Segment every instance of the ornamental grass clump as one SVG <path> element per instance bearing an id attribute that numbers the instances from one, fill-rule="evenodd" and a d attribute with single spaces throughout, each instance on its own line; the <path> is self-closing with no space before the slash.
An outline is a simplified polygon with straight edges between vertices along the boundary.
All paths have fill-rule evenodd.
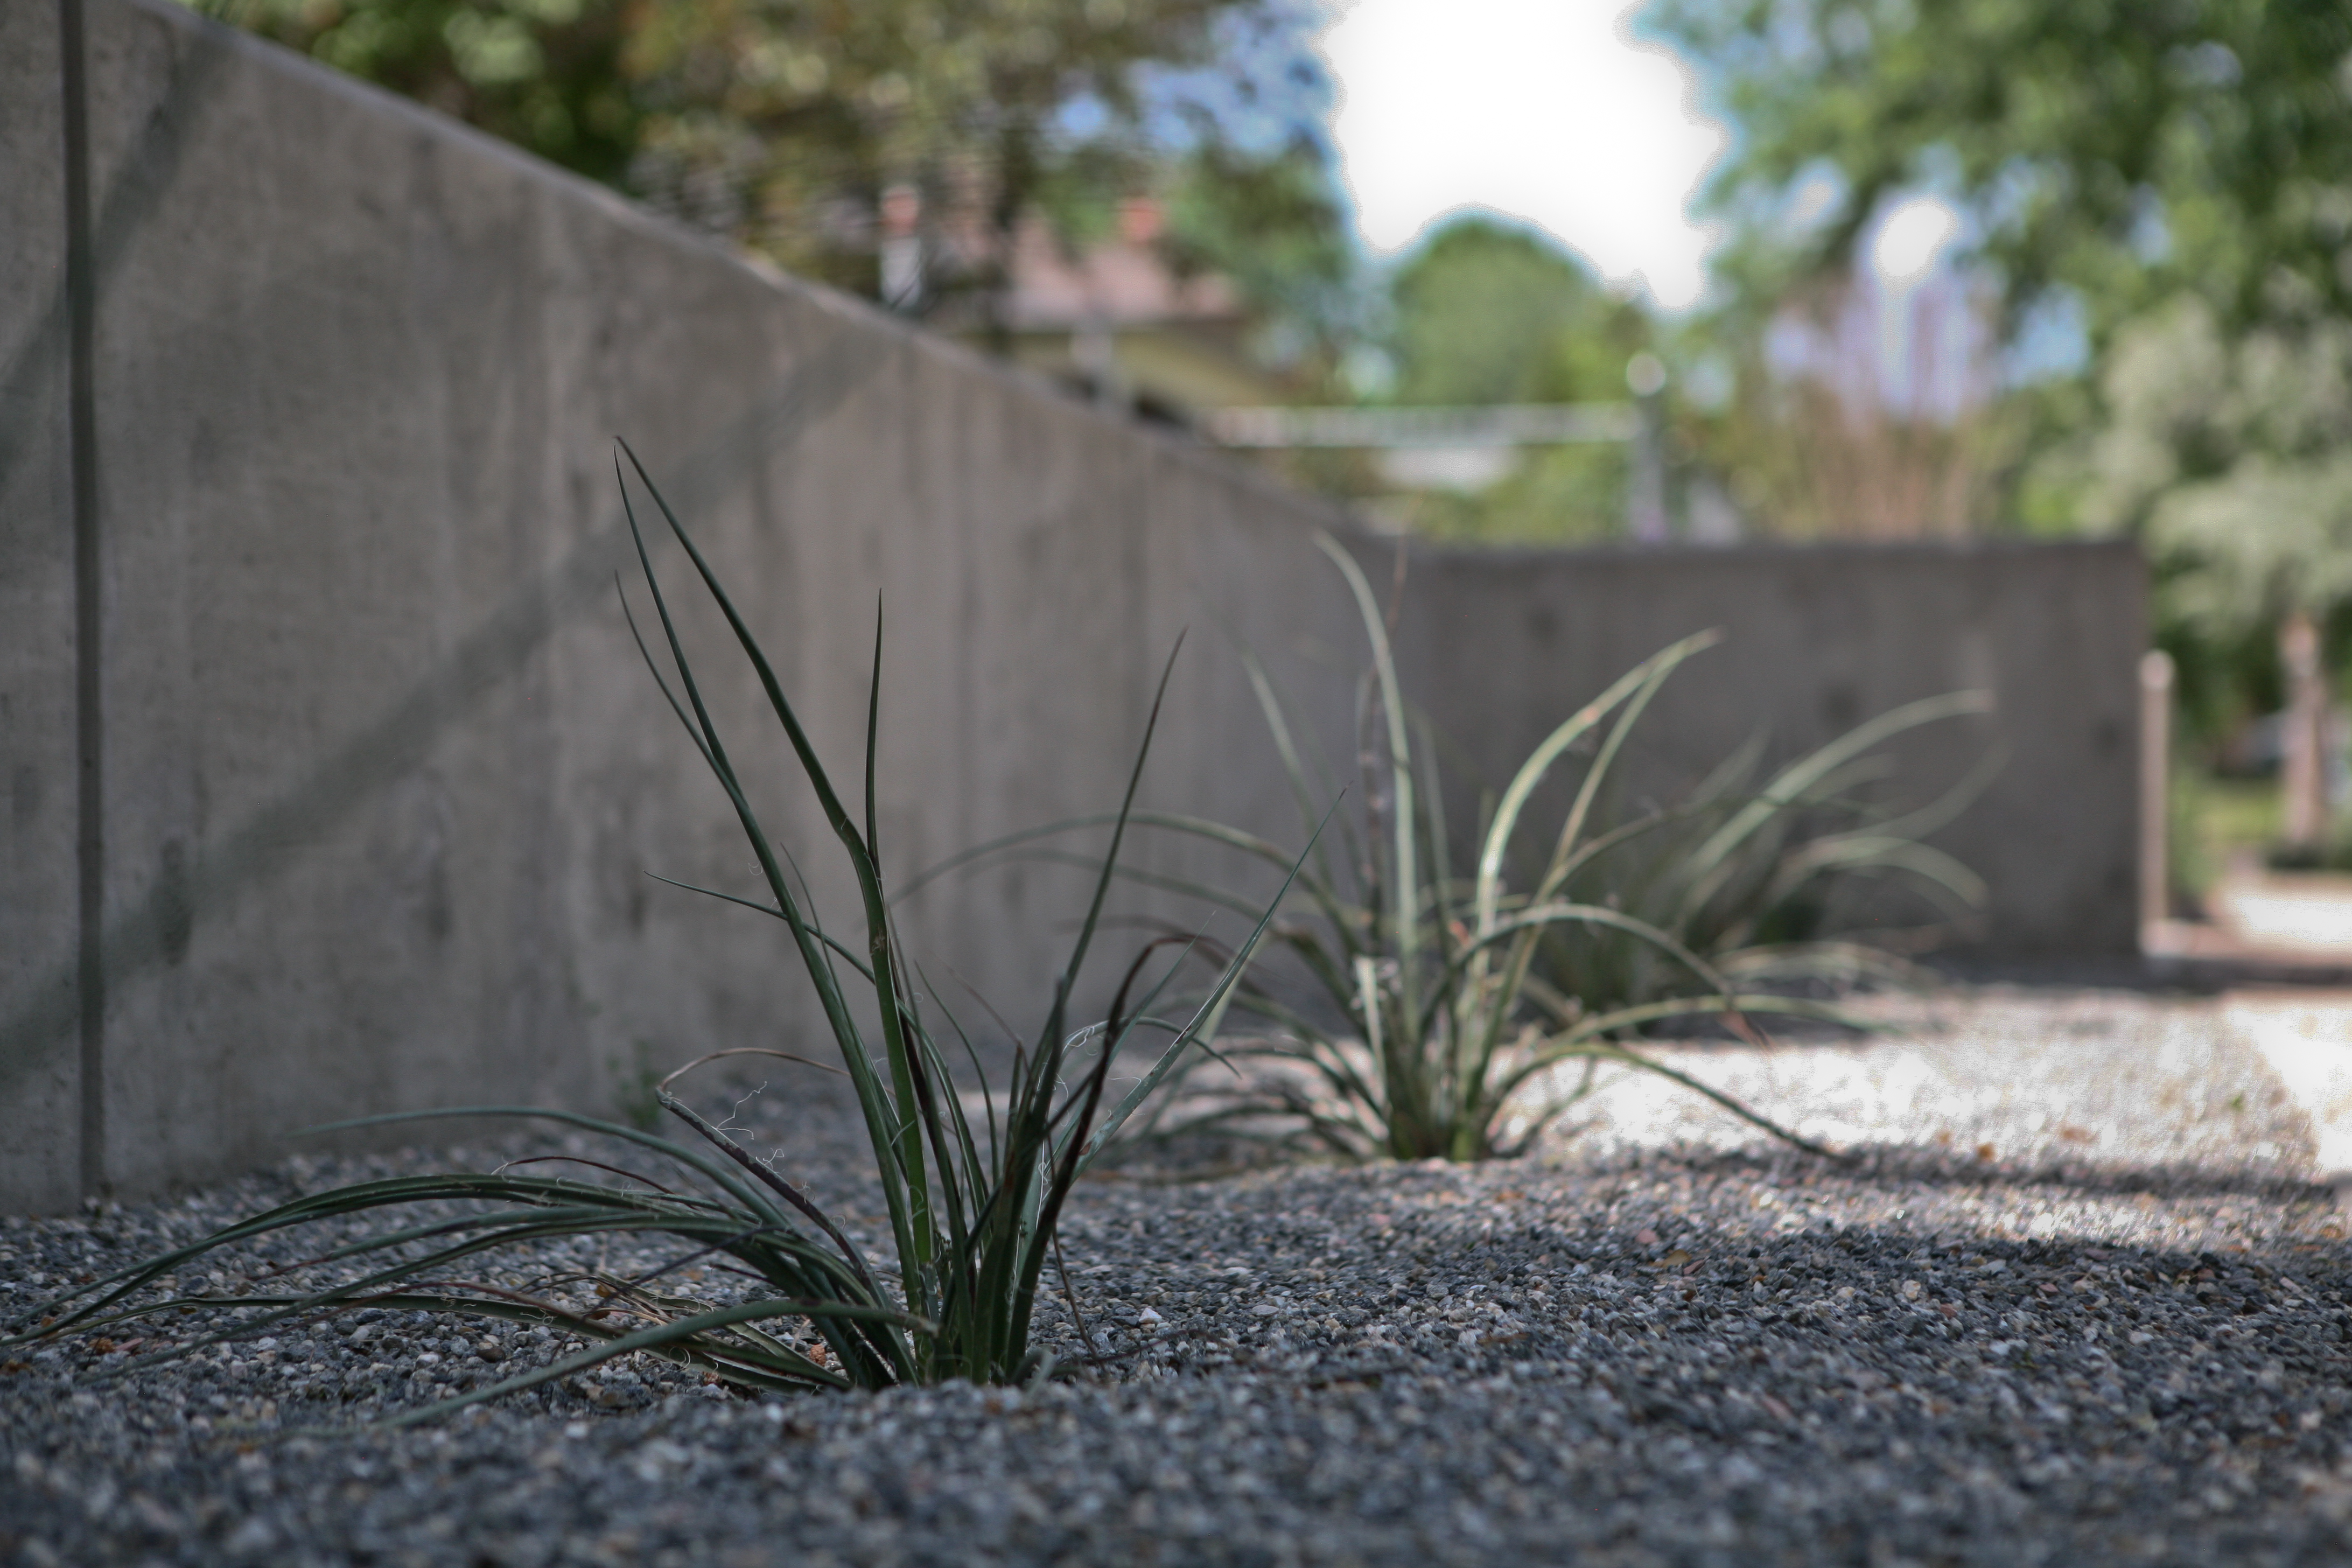
<path id="1" fill-rule="evenodd" d="M 1890 819 L 1845 797 L 1883 764 L 1873 750 L 1904 730 L 1990 707 L 1983 693 L 1960 692 L 1896 709 L 1748 790 L 1752 747 L 1676 805 L 1604 823 L 1614 767 L 1634 727 L 1666 679 L 1719 636 L 1685 637 L 1634 667 L 1554 730 L 1520 766 L 1485 822 L 1469 875 L 1455 872 L 1430 738 L 1402 694 L 1382 613 L 1358 563 L 1334 539 L 1321 538 L 1356 603 L 1371 654 L 1360 805 L 1284 881 L 1286 912 L 1231 1001 L 1241 1026 L 1168 1073 L 1191 1097 L 1162 1099 L 1147 1125 L 1162 1133 L 1227 1129 L 1314 1145 L 1341 1156 L 1472 1161 L 1517 1153 L 1595 1085 L 1595 1070 L 1610 1064 L 1666 1077 L 1798 1147 L 1828 1152 L 1646 1052 L 1644 1037 L 1676 1021 L 1711 1021 L 1758 1043 L 1757 1015 L 1851 1022 L 1830 1002 L 1795 992 L 1810 981 L 1889 967 L 1889 956 L 1854 942 L 1774 941 L 1775 921 L 1835 875 L 1880 872 L 1926 885 L 1957 905 L 1981 895 L 1971 873 L 1916 839 L 1958 809 L 1979 777 L 1929 811 Z M 1511 880 L 1528 803 L 1554 768 L 1571 756 L 1589 757 L 1567 812 L 1532 879 Z M 1279 755 L 1309 820 L 1320 805 L 1279 697 L 1254 659 L 1250 669 Z M 1268 841 L 1212 821 L 1137 813 L 1136 826 L 1191 835 L 1286 869 L 1290 858 Z M 1008 854 L 1100 864 L 1042 845 L 1054 835 L 1103 820 L 1087 817 L 998 839 L 948 864 Z M 1121 872 L 1234 910 L 1254 906 L 1222 887 Z M 1567 1063 L 1583 1064 L 1576 1083 L 1547 1096 L 1532 1091 Z M 1823 812 L 1848 819 L 1836 832 L 1818 828 Z"/>
<path id="2" fill-rule="evenodd" d="M 866 1127 L 895 1255 L 889 1264 L 869 1258 L 818 1203 L 677 1098 L 664 1079 L 653 1098 L 696 1137 L 689 1142 L 567 1111 L 499 1106 L 370 1119 L 345 1127 L 437 1116 L 521 1117 L 589 1131 L 668 1165 L 661 1182 L 599 1162 L 551 1155 L 483 1173 L 432 1174 L 362 1183 L 298 1199 L 47 1302 L 13 1325 L 3 1345 L 100 1330 L 162 1312 L 198 1308 L 228 1320 L 149 1362 L 262 1332 L 280 1320 L 364 1307 L 409 1309 L 549 1326 L 586 1342 L 551 1363 L 400 1415 L 417 1421 L 646 1352 L 743 1389 L 868 1389 L 961 1379 L 997 1384 L 1033 1380 L 1049 1368 L 1032 1339 L 1033 1312 L 1066 1201 L 1081 1170 L 1190 1045 L 1212 1030 L 1273 915 L 1273 906 L 1187 1019 L 1160 1020 L 1152 1013 L 1182 957 L 1159 938 L 1134 957 L 1104 1018 L 1073 1030 L 1070 1001 L 1100 923 L 1160 708 L 1156 698 L 1088 905 L 1039 1033 L 1015 1053 L 1009 1081 L 976 1128 L 962 1109 L 932 1016 L 971 1050 L 944 1008 L 927 1009 L 891 917 L 877 858 L 876 737 L 880 709 L 879 618 L 867 711 L 862 822 L 855 819 L 817 756 L 762 649 L 701 552 L 630 453 L 629 461 L 746 657 L 856 879 L 865 923 L 856 948 L 829 933 L 759 823 L 683 648 L 622 479 L 630 529 L 676 682 L 674 690 L 630 613 L 640 653 L 740 820 L 772 901 L 734 899 L 782 922 L 814 988 Z M 139 1292 L 219 1249 L 311 1224 L 333 1227 L 353 1220 L 389 1222 L 277 1270 L 283 1291 L 136 1301 Z M 631 1276 L 541 1274 L 522 1289 L 478 1277 L 498 1249 L 625 1236 L 666 1241 L 679 1249 L 667 1262 Z M 1169 1037 L 1160 1068 L 1114 1105 L 1106 1105 L 1110 1060 L 1142 1026 Z M 672 1288 L 688 1268 L 740 1281 L 740 1300 L 698 1300 Z M 521 1168 L 565 1160 L 629 1178 L 620 1185 Z M 564 1284 L 593 1284 L 599 1305 L 578 1309 L 552 1292 Z"/>
<path id="3" fill-rule="evenodd" d="M 1894 771 L 1881 746 L 1906 730 L 1990 710 L 1988 694 L 1964 690 L 1894 708 L 1757 782 L 1764 750 L 1759 740 L 1740 748 L 1676 803 L 1623 815 L 1600 805 L 1613 791 L 1594 786 L 1612 752 L 1606 750 L 1588 772 L 1562 841 L 1576 847 L 1547 866 L 1543 888 L 1570 901 L 1603 902 L 1672 935 L 1739 987 L 1838 989 L 1861 980 L 1906 982 L 1917 974 L 1904 956 L 1943 941 L 1982 904 L 1987 889 L 1974 871 L 1921 839 L 1950 822 L 1975 798 L 2003 760 L 1996 748 L 1940 797 L 1915 810 L 1891 811 L 1871 797 L 1870 786 Z M 1632 940 L 1619 928 L 1563 922 L 1537 940 L 1534 973 L 1587 1017 L 1688 994 L 1691 971 L 1652 944 Z M 1888 884 L 1902 887 L 1933 913 L 1923 924 L 1889 925 Z M 1630 700 L 1619 731 L 1639 712 Z"/>

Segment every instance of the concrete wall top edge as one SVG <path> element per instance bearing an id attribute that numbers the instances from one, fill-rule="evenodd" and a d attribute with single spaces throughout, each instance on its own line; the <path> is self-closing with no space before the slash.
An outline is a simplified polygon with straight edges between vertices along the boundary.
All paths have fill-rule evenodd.
<path id="1" fill-rule="evenodd" d="M 373 84 L 167 0 L 119 0 L 120 4 L 271 70 L 305 78 L 318 89 L 351 101 L 373 115 L 390 116 L 431 137 L 446 140 L 595 208 L 611 220 L 746 274 L 862 331 L 884 333 L 907 351 L 952 363 L 961 372 L 1094 418 L 1126 439 L 1146 438 L 1173 460 L 1195 467 L 1272 505 L 1296 513 L 1301 521 L 1347 533 L 1370 533 L 1360 520 L 1333 501 L 1289 489 L 1256 466 L 1171 428 L 1143 423 L 1098 407 L 1035 371 L 1002 362 L 887 310 L 871 301 L 792 274 L 629 199 L 622 193 L 536 157 L 487 132 Z"/>

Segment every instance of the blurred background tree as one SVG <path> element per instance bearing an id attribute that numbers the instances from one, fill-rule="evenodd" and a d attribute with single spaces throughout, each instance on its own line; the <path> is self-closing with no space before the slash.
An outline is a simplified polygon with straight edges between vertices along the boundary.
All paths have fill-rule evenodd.
<path id="1" fill-rule="evenodd" d="M 1408 407 L 1622 402 L 1628 361 L 1654 337 L 1648 315 L 1632 300 L 1609 293 L 1583 263 L 1529 228 L 1474 214 L 1445 222 L 1400 261 L 1388 279 L 1385 329 L 1375 341 L 1383 364 L 1376 378 L 1382 400 Z M 1430 537 L 1523 542 L 1588 542 L 1621 533 L 1626 513 L 1627 447 L 1613 441 L 1524 449 L 1501 477 L 1476 489 L 1434 487 L 1401 495 L 1389 507 L 1393 520 Z"/>
<path id="2" fill-rule="evenodd" d="M 194 9 L 296 48 L 340 69 L 419 100 L 593 179 L 616 184 L 625 177 L 642 143 L 644 113 L 626 63 L 632 8 L 622 0 L 191 0 Z"/>
<path id="3" fill-rule="evenodd" d="M 1981 287 L 2000 374 L 1972 440 L 1979 526 L 2137 535 L 2159 569 L 2159 635 L 2180 666 L 2188 734 L 2211 754 L 2253 714 L 2284 704 L 2314 732 L 2285 741 L 2315 751 L 2319 689 L 2287 702 L 2294 643 L 2326 631 L 2326 666 L 2341 669 L 2352 642 L 2352 9 L 2338 0 L 2204 0 L 2032 5 L 1990 0 L 1664 0 L 1651 17 L 1720 85 L 1742 139 L 1711 191 L 1737 237 L 1718 274 L 1717 332 L 1745 349 L 1751 410 L 1764 320 L 1806 289 L 1853 276 L 1866 237 L 1899 201 L 1931 193 L 1961 216 L 1956 264 Z M 1769 447 L 1769 418 L 1752 416 L 1718 434 L 1727 450 Z"/>
<path id="4" fill-rule="evenodd" d="M 2339 651 L 2352 610 L 2352 321 L 2321 318 L 2292 331 L 2263 322 L 2231 335 L 2204 300 L 2187 293 L 2125 326 L 2108 357 L 2103 384 L 2108 420 L 2087 445 L 2083 513 L 2089 527 L 2137 529 L 2168 574 L 2164 601 L 2176 666 L 2191 672 L 2184 704 L 2210 733 L 2224 733 L 2252 713 L 2278 710 L 2275 747 L 2284 785 L 2279 835 L 2288 857 L 2308 861 L 2326 858 L 2329 700 L 2321 655 L 2324 627 L 2336 619 Z M 2255 681 L 2231 676 L 2251 667 Z"/>
<path id="5" fill-rule="evenodd" d="M 1214 274 L 1231 280 L 1260 313 L 1262 356 L 1276 368 L 1299 371 L 1307 389 L 1320 395 L 1335 395 L 1333 377 L 1342 359 L 1361 336 L 1373 304 L 1350 226 L 1350 215 L 1332 172 L 1328 151 L 1317 139 L 1294 130 L 1278 152 L 1255 153 L 1219 137 L 1204 140 L 1179 160 L 1169 184 L 1166 252 L 1180 275 Z"/>
<path id="6" fill-rule="evenodd" d="M 1857 238 L 1887 197 L 1927 187 L 1964 204 L 1976 222 L 1976 250 L 2000 288 L 2004 329 L 2013 334 L 2038 308 L 2081 313 L 2095 347 L 2109 342 L 2116 327 L 2184 288 L 2200 295 L 2231 328 L 2352 311 L 2352 277 L 2339 260 L 2352 234 L 2352 136 L 2347 136 L 2345 60 L 2352 51 L 2352 13 L 2337 0 L 2202 0 L 2037 5 L 1987 0 L 1665 0 L 1654 19 L 1718 80 L 1745 140 L 1716 180 L 1717 201 L 1756 234 L 1792 237 L 1798 262 L 1816 268 L 1852 257 Z M 1809 184 L 1822 198 L 1794 237 L 1784 220 L 1790 195 Z"/>
<path id="7" fill-rule="evenodd" d="M 1891 282 L 1868 265 L 1842 265 L 1811 275 L 1778 276 L 1753 292 L 1735 289 L 1681 324 L 1665 339 L 1678 369 L 1680 435 L 1694 458 L 1720 479 L 1749 527 L 1784 538 L 1892 539 L 1963 535 L 1998 526 L 2004 500 L 1996 478 L 2017 428 L 2015 398 L 2000 396 L 1983 291 L 1968 278 L 1941 273 Z"/>
<path id="8" fill-rule="evenodd" d="M 1307 13 L 1286 0 L 196 0 L 202 9 L 415 99 L 771 258 L 788 269 L 872 296 L 879 293 L 879 209 L 887 190 L 911 189 L 927 215 L 992 233 L 996 245 L 967 245 L 964 276 L 934 278 L 929 298 L 994 288 L 1012 229 L 1033 211 L 1066 212 L 1129 193 L 1175 145 L 1230 141 L 1280 160 L 1290 140 L 1262 122 L 1314 110 L 1319 80 L 1300 43 Z"/>

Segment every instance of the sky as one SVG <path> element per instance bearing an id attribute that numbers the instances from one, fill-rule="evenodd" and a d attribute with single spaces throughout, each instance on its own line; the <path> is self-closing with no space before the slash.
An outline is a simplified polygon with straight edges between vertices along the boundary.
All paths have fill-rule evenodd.
<path id="1" fill-rule="evenodd" d="M 1710 169 L 1731 150 L 1732 130 L 1703 110 L 1706 84 L 1664 43 L 1634 31 L 1644 0 L 1327 0 L 1330 19 L 1316 40 L 1335 89 L 1328 124 L 1362 239 L 1376 257 L 1398 254 L 1453 215 L 1479 209 L 1533 225 L 1586 260 L 1605 281 L 1675 313 L 1702 302 L 1708 255 L 1721 234 L 1694 211 Z M 1905 399 L 1939 407 L 1982 395 L 1975 381 L 1987 346 L 1947 338 L 1975 330 L 1953 258 L 1968 238 L 1962 217 L 1937 195 L 1914 191 L 1891 199 L 1861 236 L 1874 327 L 1861 338 L 1833 346 Z M 2086 352 L 2078 324 L 2056 319 L 2011 350 L 2001 374 L 2019 382 L 2079 370 Z"/>
<path id="2" fill-rule="evenodd" d="M 1376 254 L 1394 254 L 1448 215 L 1480 208 L 1530 223 L 1583 258 L 1611 284 L 1645 293 L 1670 311 L 1698 302 L 1712 233 L 1690 211 L 1701 182 L 1730 139 L 1724 126 L 1702 114 L 1696 74 L 1659 42 L 1634 38 L 1630 23 L 1642 0 L 1339 0 L 1319 46 L 1339 89 L 1330 128 L 1364 240 Z"/>

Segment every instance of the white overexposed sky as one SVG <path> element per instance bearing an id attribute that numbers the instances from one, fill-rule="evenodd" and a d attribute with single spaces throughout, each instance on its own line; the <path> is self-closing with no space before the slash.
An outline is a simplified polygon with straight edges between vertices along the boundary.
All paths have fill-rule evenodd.
<path id="1" fill-rule="evenodd" d="M 1709 234 L 1688 211 L 1699 183 L 1729 138 L 1724 128 L 1700 113 L 1696 73 L 1660 45 L 1633 38 L 1629 23 L 1641 0 L 1340 0 L 1320 47 L 1339 89 L 1332 130 L 1364 240 L 1377 253 L 1395 253 L 1446 216 L 1480 207 L 1534 224 L 1587 259 L 1608 282 L 1643 289 L 1670 310 L 1694 305 L 1704 289 Z"/>

